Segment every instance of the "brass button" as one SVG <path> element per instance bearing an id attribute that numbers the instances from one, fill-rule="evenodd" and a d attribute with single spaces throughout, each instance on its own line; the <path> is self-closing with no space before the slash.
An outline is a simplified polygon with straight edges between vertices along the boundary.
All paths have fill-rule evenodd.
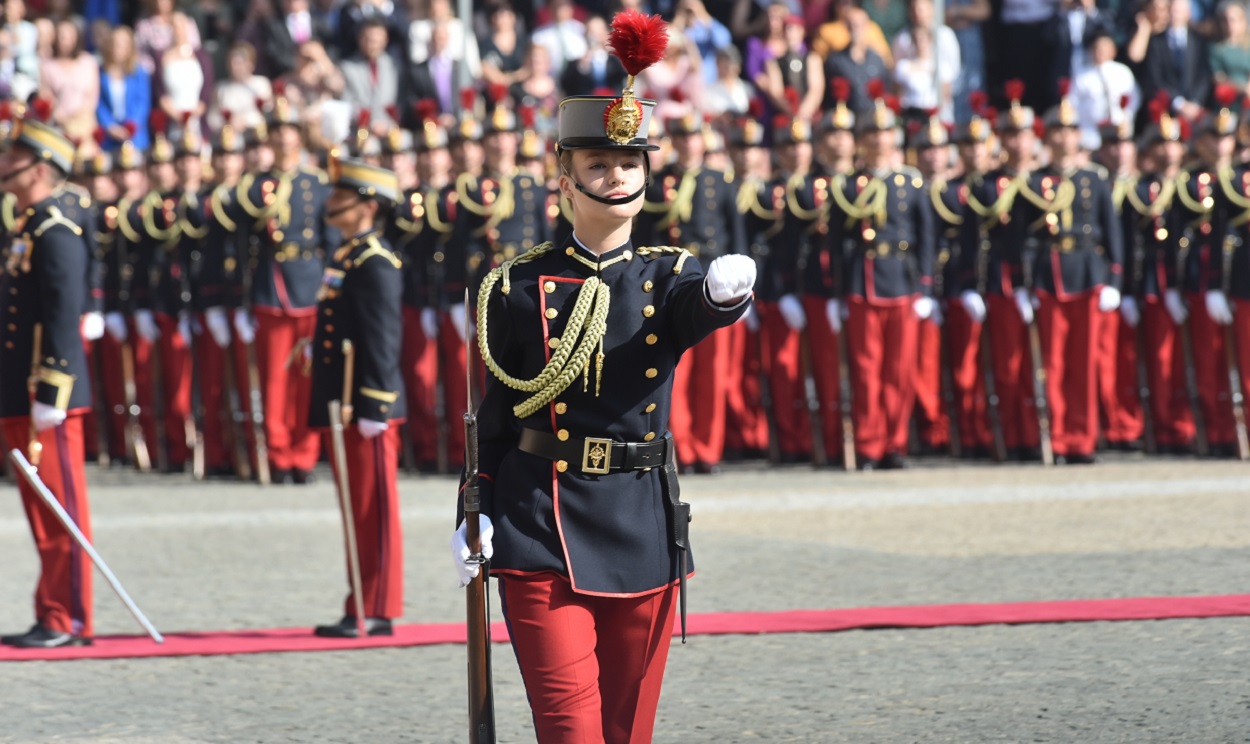
<path id="1" fill-rule="evenodd" d="M 644 441 L 649 442 L 655 439 L 656 435 L 655 432 L 648 432 L 644 437 Z"/>
<path id="2" fill-rule="evenodd" d="M 633 254 L 630 250 L 625 250 L 623 253 L 624 260 L 628 261 L 632 260 Z"/>
<path id="3" fill-rule="evenodd" d="M 558 316 L 559 312 L 556 308 L 548 308 L 545 312 L 545 317 L 548 319 L 554 319 Z"/>
<path id="4" fill-rule="evenodd" d="M 323 341 L 323 346 L 328 349 L 333 348 L 334 345 L 332 341 L 328 340 Z"/>
<path id="5" fill-rule="evenodd" d="M 383 404 L 379 406 L 379 410 L 384 413 L 388 411 L 389 410 L 389 406 Z"/>
<path id="6" fill-rule="evenodd" d="M 284 237 L 283 231 L 279 230 L 275 230 L 273 233 L 273 240 L 278 241 L 282 241 Z"/>
<path id="7" fill-rule="evenodd" d="M 323 357 L 323 363 L 326 364 L 331 364 L 332 362 L 332 358 L 327 356 L 328 357 Z"/>
<path id="8" fill-rule="evenodd" d="M 561 343 L 561 338 L 557 337 L 554 337 L 548 340 L 548 346 L 552 349 L 556 349 L 560 347 Z"/>
<path id="9" fill-rule="evenodd" d="M 556 287 L 555 282 L 551 281 L 546 281 L 543 286 L 545 292 L 549 294 L 554 292 Z"/>
<path id="10" fill-rule="evenodd" d="M 324 327 L 325 331 L 332 333 L 334 330 L 334 326 L 331 324 L 326 324 Z"/>
<path id="11" fill-rule="evenodd" d="M 567 247 L 565 252 L 567 256 L 572 256 L 575 254 L 575 250 L 572 246 L 568 246 L 570 247 Z"/>
<path id="12" fill-rule="evenodd" d="M 333 315 L 333 309 L 331 308 L 326 308 L 325 310 L 325 314 L 327 317 Z"/>
<path id="13" fill-rule="evenodd" d="M 649 413 L 653 412 L 656 408 L 657 407 L 655 403 L 650 403 L 645 409 L 645 413 Z"/>
<path id="14" fill-rule="evenodd" d="M 555 412 L 560 415 L 566 414 L 567 410 L 567 404 L 563 402 L 560 402 L 555 404 Z"/>
<path id="15" fill-rule="evenodd" d="M 658 376 L 658 369 L 654 368 L 647 369 L 645 374 L 647 378 L 654 378 Z"/>
<path id="16" fill-rule="evenodd" d="M 563 473 L 567 471 L 568 467 L 567 461 L 563 460 L 558 460 L 556 463 L 556 468 L 558 472 Z"/>
<path id="17" fill-rule="evenodd" d="M 643 283 L 643 292 L 650 292 L 653 290 L 654 286 L 653 282 L 650 280 L 648 280 Z"/>
<path id="18" fill-rule="evenodd" d="M 570 436 L 568 430 L 564 429 L 560 429 L 557 433 L 557 438 L 561 441 L 567 441 Z"/>
<path id="19" fill-rule="evenodd" d="M 658 341 L 658 337 L 654 334 L 649 334 L 645 340 L 646 344 L 651 345 L 655 345 Z"/>
<path id="20" fill-rule="evenodd" d="M 653 305 L 646 305 L 642 311 L 643 315 L 648 318 L 653 317 L 655 313 L 655 309 Z"/>
<path id="21" fill-rule="evenodd" d="M 865 228 L 863 231 L 863 238 L 867 241 L 871 241 L 875 239 L 876 235 L 876 231 L 871 228 Z"/>

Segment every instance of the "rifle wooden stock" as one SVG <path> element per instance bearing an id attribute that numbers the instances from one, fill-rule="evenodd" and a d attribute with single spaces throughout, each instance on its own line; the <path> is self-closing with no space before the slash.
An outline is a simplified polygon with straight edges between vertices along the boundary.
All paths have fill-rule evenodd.
<path id="1" fill-rule="evenodd" d="M 253 343 L 244 343 L 248 377 L 247 383 L 248 405 L 252 426 L 258 482 L 262 485 L 271 484 L 271 477 L 268 458 L 267 438 L 265 432 L 265 424 L 259 372 Z"/>
<path id="2" fill-rule="evenodd" d="M 344 537 L 349 571 L 349 579 L 354 602 L 357 638 L 362 639 L 366 637 L 363 603 L 363 588 L 360 569 L 360 562 L 355 532 L 354 515 L 352 508 L 345 438 L 345 417 L 349 415 L 349 407 L 345 407 L 339 399 L 328 403 L 336 485 L 343 522 Z"/>
<path id="3" fill-rule="evenodd" d="M 1209 454 L 1209 440 L 1207 435 L 1202 407 L 1197 385 L 1192 338 L 1189 331 L 1188 320 L 1177 325 L 1177 331 L 1180 337 L 1183 355 L 1186 392 L 1190 404 L 1191 412 L 1195 427 L 1195 451 L 1198 456 L 1206 458 Z"/>
<path id="4" fill-rule="evenodd" d="M 1229 378 L 1230 396 L 1236 431 L 1238 458 L 1243 461 L 1250 459 L 1250 436 L 1248 436 L 1245 406 L 1245 401 L 1242 385 L 1240 367 L 1237 354 L 1237 340 L 1233 325 L 1224 326 L 1225 347 Z"/>
<path id="5" fill-rule="evenodd" d="M 1055 462 L 1051 432 L 1050 410 L 1046 391 L 1047 375 L 1043 360 L 1040 341 L 1040 332 L 1035 318 L 1028 326 L 1030 359 L 1032 370 L 1035 409 L 1036 407 L 1039 430 L 1039 440 L 1042 462 L 1044 466 L 1053 466 Z"/>
<path id="6" fill-rule="evenodd" d="M 1149 378 L 1146 359 L 1145 321 L 1144 316 L 1139 317 L 1137 326 L 1134 330 L 1134 337 L 1136 352 L 1136 370 L 1139 399 L 1142 411 L 1143 423 L 1143 438 L 1145 452 L 1149 454 L 1157 453 L 1157 441 L 1152 408 L 1153 396 L 1149 383 Z M 1137 306 L 1144 309 L 1145 305 L 1143 301 L 1139 301 Z"/>
<path id="7" fill-rule="evenodd" d="M 1001 401 L 997 392 L 996 380 L 993 365 L 991 334 L 989 325 L 990 321 L 988 316 L 981 326 L 978 352 L 983 384 L 985 389 L 987 408 L 987 416 L 991 434 L 991 454 L 995 462 L 1004 462 L 1007 458 L 1004 433 L 1001 417 Z"/>
<path id="8" fill-rule="evenodd" d="M 839 406 L 844 471 L 853 472 L 857 467 L 857 459 L 855 445 L 855 433 L 853 413 L 853 391 L 850 373 L 849 351 L 846 335 L 847 329 L 845 325 L 838 333 L 838 342 Z"/>
<path id="9" fill-rule="evenodd" d="M 223 428 L 229 433 L 232 464 L 237 477 L 244 481 L 251 480 L 252 471 L 247 449 L 246 421 L 247 416 L 242 407 L 242 396 L 235 371 L 235 358 L 233 348 L 228 345 L 225 350 L 226 358 L 224 373 L 224 391 L 228 409 L 223 414 L 228 417 L 227 425 Z"/>
<path id="10" fill-rule="evenodd" d="M 140 417 L 141 410 L 137 402 L 137 394 L 134 369 L 134 359 L 133 348 L 128 340 L 121 344 L 124 391 L 127 416 L 127 424 L 125 429 L 127 450 L 133 454 L 136 466 L 140 472 L 150 472 L 151 462 Z"/>
<path id="11" fill-rule="evenodd" d="M 938 326 L 939 340 L 939 352 L 940 394 L 945 412 L 948 417 L 948 453 L 951 457 L 959 459 L 962 455 L 962 445 L 959 421 L 959 413 L 954 390 L 953 374 L 951 368 L 946 326 Z"/>
<path id="12" fill-rule="evenodd" d="M 823 418 L 824 412 L 821 405 L 815 378 L 810 341 L 806 330 L 799 332 L 800 342 L 800 367 L 804 392 L 804 399 L 807 410 L 812 443 L 811 460 L 814 465 L 823 466 L 826 462 L 826 446 L 824 441 Z"/>

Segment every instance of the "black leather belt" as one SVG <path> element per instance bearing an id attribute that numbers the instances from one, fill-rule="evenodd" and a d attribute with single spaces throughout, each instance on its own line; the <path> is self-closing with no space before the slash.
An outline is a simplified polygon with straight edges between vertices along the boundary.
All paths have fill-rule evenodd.
<path id="1" fill-rule="evenodd" d="M 567 463 L 569 469 L 574 469 L 587 474 L 607 474 L 611 472 L 628 472 L 664 466 L 668 437 L 656 441 L 643 443 L 619 442 L 603 438 L 573 438 L 563 441 L 551 433 L 526 428 L 521 431 L 519 446 L 520 451 L 548 459 Z"/>

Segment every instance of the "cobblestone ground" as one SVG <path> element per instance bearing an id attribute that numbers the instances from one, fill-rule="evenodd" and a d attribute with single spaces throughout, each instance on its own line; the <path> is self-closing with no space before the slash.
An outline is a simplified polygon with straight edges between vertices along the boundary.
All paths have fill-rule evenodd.
<path id="1" fill-rule="evenodd" d="M 1250 592 L 1250 466 L 1127 457 L 1092 467 L 919 467 L 903 472 L 851 475 L 805 468 L 731 470 L 722 476 L 685 478 L 682 492 L 694 505 L 699 576 L 690 584 L 692 612 L 1234 593 Z M 1228 619 L 864 631 L 803 635 L 696 637 L 670 654 L 656 742 L 1250 742 L 1250 617 Z M 464 742 L 464 648 L 450 647 L 197 658 L 0 664 L 0 742 L 194 743 L 198 742 Z M 180 478 L 89 471 L 97 547 L 161 631 L 308 626 L 337 619 L 344 585 L 336 500 L 327 478 L 309 488 L 190 483 Z M 454 483 L 446 478 L 402 479 L 406 558 L 406 623 L 459 620 L 464 606 L 446 555 Z M 0 631 L 27 628 L 36 561 L 15 491 L 7 486 L 0 510 Z M 496 690 L 501 742 L 533 740 L 524 696 L 509 648 L 496 645 Z M 96 597 L 98 634 L 137 633 L 137 627 L 100 579 Z"/>

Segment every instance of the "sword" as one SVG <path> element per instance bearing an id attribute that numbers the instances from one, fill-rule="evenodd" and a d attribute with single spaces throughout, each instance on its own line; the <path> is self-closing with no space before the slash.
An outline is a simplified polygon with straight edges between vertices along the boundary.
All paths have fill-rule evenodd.
<path id="1" fill-rule="evenodd" d="M 345 362 L 342 399 L 330 401 L 329 410 L 337 489 L 342 513 L 350 581 L 356 614 L 357 639 L 366 638 L 360 562 L 355 533 L 355 526 L 350 494 L 348 468 L 344 428 L 350 423 L 352 416 L 351 398 L 353 382 L 354 348 L 350 340 L 345 339 L 342 346 Z"/>
<path id="2" fill-rule="evenodd" d="M 51 511 L 77 544 L 84 550 L 135 619 L 156 644 L 163 643 L 164 639 L 134 602 L 110 569 L 57 499 L 39 477 L 36 468 L 26 458 L 18 448 L 10 450 L 9 459 L 15 469 Z"/>

